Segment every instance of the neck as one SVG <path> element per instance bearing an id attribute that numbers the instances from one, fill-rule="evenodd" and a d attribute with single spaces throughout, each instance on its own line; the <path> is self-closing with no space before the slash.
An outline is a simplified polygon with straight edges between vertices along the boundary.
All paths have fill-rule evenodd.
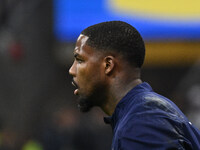
<path id="1" fill-rule="evenodd" d="M 114 79 L 115 81 L 112 85 L 108 93 L 109 93 L 108 97 L 107 98 L 107 103 L 103 106 L 101 107 L 104 112 L 109 115 L 112 115 L 116 107 L 116 106 L 123 97 L 133 88 L 139 84 L 142 83 L 141 79 L 137 77 L 132 77 L 131 80 L 120 80 L 120 78 L 116 78 Z M 128 79 L 130 79 L 129 77 Z"/>

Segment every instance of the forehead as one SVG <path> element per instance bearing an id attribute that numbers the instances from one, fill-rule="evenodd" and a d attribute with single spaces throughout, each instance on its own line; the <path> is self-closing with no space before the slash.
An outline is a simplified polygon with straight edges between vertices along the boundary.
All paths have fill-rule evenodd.
<path id="1" fill-rule="evenodd" d="M 87 55 L 95 53 L 96 51 L 91 47 L 86 44 L 89 37 L 84 35 L 80 34 L 80 36 L 78 37 L 74 51 L 74 53 L 82 54 Z"/>
<path id="2" fill-rule="evenodd" d="M 82 34 L 80 34 L 77 40 L 76 45 L 77 46 L 85 45 L 89 37 Z"/>

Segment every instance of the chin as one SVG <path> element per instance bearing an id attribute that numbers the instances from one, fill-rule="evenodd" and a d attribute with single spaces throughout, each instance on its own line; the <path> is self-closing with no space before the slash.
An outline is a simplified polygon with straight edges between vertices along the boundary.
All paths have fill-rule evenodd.
<path id="1" fill-rule="evenodd" d="M 88 98 L 86 98 L 80 97 L 78 101 L 78 107 L 81 112 L 89 112 L 93 106 L 93 105 L 92 101 Z"/>
<path id="2" fill-rule="evenodd" d="M 90 93 L 91 94 L 86 94 L 88 95 L 81 93 L 83 94 L 79 93 L 78 106 L 79 110 L 82 112 L 87 112 L 91 110 L 91 108 L 95 107 L 93 106 L 99 106 L 99 108 L 102 104 L 102 103 L 106 102 L 104 100 L 106 99 L 103 93 L 107 93 L 105 92 L 105 88 L 103 88 L 103 86 L 99 85 L 100 86 L 96 86 Z"/>

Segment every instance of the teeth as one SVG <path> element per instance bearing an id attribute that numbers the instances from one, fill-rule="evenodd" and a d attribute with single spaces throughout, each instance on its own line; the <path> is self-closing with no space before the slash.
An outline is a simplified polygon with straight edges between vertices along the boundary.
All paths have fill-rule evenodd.
<path id="1" fill-rule="evenodd" d="M 72 85 L 76 87 L 73 81 L 72 80 Z"/>
<path id="2" fill-rule="evenodd" d="M 78 87 L 74 81 L 72 81 L 72 85 L 77 88 L 78 88 Z"/>

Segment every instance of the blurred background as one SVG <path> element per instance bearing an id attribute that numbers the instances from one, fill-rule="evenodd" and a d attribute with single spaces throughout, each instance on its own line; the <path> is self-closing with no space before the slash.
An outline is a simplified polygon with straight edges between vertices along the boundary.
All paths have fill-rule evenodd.
<path id="1" fill-rule="evenodd" d="M 76 98 L 73 94 L 73 88 L 71 85 L 71 78 L 68 74 L 68 70 L 73 60 L 73 49 L 77 38 L 82 30 L 89 26 L 103 21 L 118 20 L 126 21 L 138 29 L 145 41 L 146 45 L 146 60 L 143 68 L 142 75 L 143 81 L 149 82 L 155 91 L 169 98 L 177 104 L 195 126 L 200 128 L 200 36 L 200 2 L 193 0 L 172 1 L 172 0 L 165 1 L 155 0 L 142 1 L 132 0 L 76 0 L 0 0 L 0 150 L 105 150 L 110 148 L 112 136 L 111 127 L 104 124 L 103 117 L 106 116 L 100 109 L 94 108 L 91 112 L 84 114 L 80 113 L 76 105 Z"/>

